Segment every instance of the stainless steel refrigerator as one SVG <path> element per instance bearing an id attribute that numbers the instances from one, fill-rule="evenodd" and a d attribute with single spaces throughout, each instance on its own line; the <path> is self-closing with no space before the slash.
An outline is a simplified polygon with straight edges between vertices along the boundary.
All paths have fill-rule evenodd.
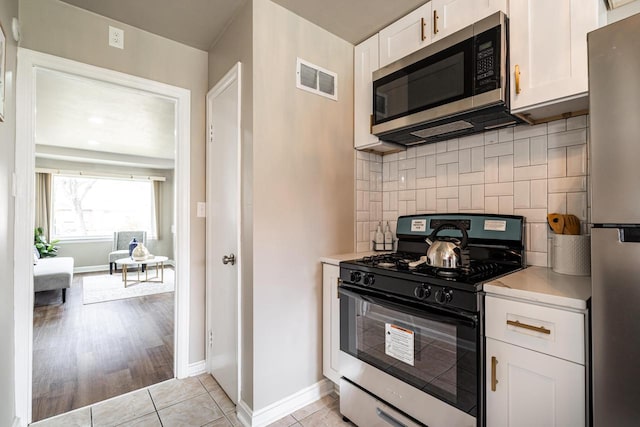
<path id="1" fill-rule="evenodd" d="M 615 426 L 619 427 L 640 425 L 640 14 L 588 33 L 589 72 L 592 215 L 591 259 L 592 263 L 592 377 L 593 419 L 595 427 Z"/>

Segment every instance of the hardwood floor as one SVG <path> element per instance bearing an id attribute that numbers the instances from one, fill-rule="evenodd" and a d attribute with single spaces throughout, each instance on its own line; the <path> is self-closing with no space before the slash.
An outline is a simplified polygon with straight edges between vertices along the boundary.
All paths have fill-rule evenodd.
<path id="1" fill-rule="evenodd" d="M 74 275 L 72 287 L 67 290 L 66 304 L 61 304 L 61 290 L 42 292 L 35 294 L 33 352 L 33 421 L 37 421 L 163 381 L 173 377 L 174 292 L 86 305 L 82 303 L 82 277 L 95 273 Z"/>

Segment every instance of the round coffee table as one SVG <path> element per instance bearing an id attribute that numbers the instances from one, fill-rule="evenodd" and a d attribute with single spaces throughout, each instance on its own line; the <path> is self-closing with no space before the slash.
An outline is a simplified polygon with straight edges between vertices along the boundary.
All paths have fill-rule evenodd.
<path id="1" fill-rule="evenodd" d="M 127 287 L 128 282 L 154 282 L 163 283 L 164 273 L 164 262 L 168 260 L 168 256 L 155 256 L 142 260 L 136 260 L 131 257 L 122 258 L 115 261 L 116 265 L 122 266 L 122 276 L 125 287 Z M 128 279 L 128 268 L 133 266 L 137 266 L 137 280 L 132 280 Z M 155 265 L 155 275 L 150 278 L 148 276 L 149 265 Z M 143 265 L 148 266 L 145 270 L 145 275 L 143 281 L 140 277 L 140 270 Z"/>

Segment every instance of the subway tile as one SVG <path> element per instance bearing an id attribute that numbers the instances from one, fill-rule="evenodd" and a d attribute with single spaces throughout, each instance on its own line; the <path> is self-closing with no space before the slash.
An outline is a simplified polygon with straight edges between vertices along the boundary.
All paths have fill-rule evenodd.
<path id="1" fill-rule="evenodd" d="M 398 169 L 400 170 L 415 169 L 416 167 L 416 161 L 415 157 L 413 158 L 408 158 L 404 160 L 400 160 L 399 162 Z"/>
<path id="2" fill-rule="evenodd" d="M 514 141 L 514 167 L 530 166 L 530 143 L 528 138 Z"/>
<path id="3" fill-rule="evenodd" d="M 531 208 L 547 208 L 547 179 L 542 179 L 540 180 L 534 180 L 530 181 L 530 200 Z"/>
<path id="4" fill-rule="evenodd" d="M 398 203 L 398 214 L 399 216 L 406 215 L 407 213 L 407 201 L 405 200 L 400 200 Z"/>
<path id="5" fill-rule="evenodd" d="M 579 129 L 588 127 L 587 126 L 587 115 L 581 115 L 583 116 L 578 116 L 569 118 L 566 120 L 566 124 L 567 130 Z"/>
<path id="6" fill-rule="evenodd" d="M 376 191 L 374 192 L 370 192 L 369 195 L 370 202 L 382 202 L 383 192 L 381 191 Z"/>
<path id="7" fill-rule="evenodd" d="M 514 197 L 512 196 L 499 196 L 499 213 L 503 215 L 511 215 L 513 214 L 514 206 Z"/>
<path id="8" fill-rule="evenodd" d="M 461 173 L 459 176 L 459 185 L 482 184 L 485 182 L 485 172 L 474 172 L 472 173 Z"/>
<path id="9" fill-rule="evenodd" d="M 540 165 L 524 167 L 516 168 L 514 170 L 514 180 L 517 181 L 537 179 L 543 179 L 547 177 L 547 166 L 545 163 L 544 165 Z"/>
<path id="10" fill-rule="evenodd" d="M 359 180 L 364 179 L 364 172 L 363 174 L 364 169 L 364 165 L 365 161 L 360 159 L 356 161 L 356 179 Z"/>
<path id="11" fill-rule="evenodd" d="M 395 192 L 391 192 L 390 195 L 389 209 L 393 211 L 397 210 L 398 208 L 398 193 L 397 191 Z"/>
<path id="12" fill-rule="evenodd" d="M 566 204 L 567 197 L 567 193 L 553 193 L 548 195 L 548 213 L 559 213 L 563 214 L 567 213 L 567 202 Z"/>
<path id="13" fill-rule="evenodd" d="M 571 146 L 566 148 L 566 157 L 567 163 L 566 168 L 567 176 L 579 176 L 587 174 L 587 155 L 586 144 L 582 144 L 580 145 Z"/>
<path id="14" fill-rule="evenodd" d="M 427 176 L 426 173 L 426 156 L 421 156 L 416 158 L 416 178 L 423 178 Z"/>
<path id="15" fill-rule="evenodd" d="M 547 134 L 542 136 L 534 137 L 530 138 L 530 165 L 539 165 L 547 163 L 547 150 L 548 146 L 547 141 Z"/>
<path id="16" fill-rule="evenodd" d="M 513 155 L 513 141 L 503 142 L 496 144 L 485 146 L 485 158 L 501 156 L 508 155 Z"/>
<path id="17" fill-rule="evenodd" d="M 566 150 L 565 146 L 558 148 L 550 148 L 548 151 L 548 165 L 547 174 L 549 178 L 562 177 L 566 176 L 567 161 Z"/>
<path id="18" fill-rule="evenodd" d="M 407 159 L 411 158 L 415 158 L 417 155 L 417 148 L 415 147 L 408 147 L 406 151 L 407 155 Z"/>
<path id="19" fill-rule="evenodd" d="M 363 242 L 368 240 L 369 235 L 368 224 L 365 222 L 358 222 L 357 225 L 357 242 Z"/>
<path id="20" fill-rule="evenodd" d="M 409 189 L 416 189 L 416 169 L 410 169 L 405 171 L 406 173 L 406 188 Z"/>
<path id="21" fill-rule="evenodd" d="M 447 152 L 447 142 L 445 141 L 442 141 L 435 143 L 436 147 L 436 153 L 443 153 Z"/>
<path id="22" fill-rule="evenodd" d="M 399 211 L 397 210 L 393 211 L 391 211 L 385 212 L 384 211 L 382 220 L 387 221 L 393 221 L 397 220 L 399 215 Z M 372 239 L 373 241 L 373 236 Z"/>
<path id="23" fill-rule="evenodd" d="M 407 159 L 407 155 L 406 151 L 407 150 L 396 153 L 398 154 L 398 159 L 399 161 Z"/>
<path id="24" fill-rule="evenodd" d="M 485 168 L 484 172 L 485 176 L 485 183 L 495 183 L 499 182 L 499 161 L 497 157 L 491 157 L 485 159 Z"/>
<path id="25" fill-rule="evenodd" d="M 480 147 L 484 145 L 484 135 L 481 133 L 476 134 L 460 138 L 459 139 L 459 149 L 465 149 L 477 147 Z"/>
<path id="26" fill-rule="evenodd" d="M 416 214 L 417 210 L 416 209 L 417 204 L 416 201 L 407 201 L 406 214 L 408 215 L 412 215 Z"/>
<path id="27" fill-rule="evenodd" d="M 398 202 L 402 201 L 415 200 L 416 198 L 416 190 L 406 190 L 402 191 L 398 191 Z"/>
<path id="28" fill-rule="evenodd" d="M 430 177 L 428 178 L 423 178 L 417 179 L 417 188 L 421 189 L 422 188 L 436 188 L 437 184 L 436 177 Z"/>
<path id="29" fill-rule="evenodd" d="M 587 199 L 586 192 L 576 192 L 574 193 L 567 193 L 566 196 L 567 209 L 567 213 L 575 215 L 582 221 L 587 221 Z"/>
<path id="30" fill-rule="evenodd" d="M 528 251 L 526 254 L 526 260 L 528 265 L 544 267 L 547 267 L 548 263 L 547 262 L 547 252 L 538 252 Z"/>
<path id="31" fill-rule="evenodd" d="M 471 156 L 472 172 L 479 172 L 484 171 L 485 167 L 484 147 L 476 147 L 471 149 Z"/>
<path id="32" fill-rule="evenodd" d="M 530 223 L 526 225 L 530 230 L 529 238 L 530 246 L 531 251 L 538 252 L 547 252 L 548 236 L 548 231 L 547 233 L 548 225 L 545 223 Z"/>
<path id="33" fill-rule="evenodd" d="M 467 173 L 471 172 L 471 150 L 469 149 L 463 149 L 458 151 L 459 159 L 459 172 L 462 173 Z"/>
<path id="34" fill-rule="evenodd" d="M 385 182 L 383 190 L 386 191 L 398 191 L 398 182 L 397 180 L 395 181 L 391 181 Z"/>
<path id="35" fill-rule="evenodd" d="M 478 185 L 472 185 L 472 209 L 485 209 L 485 199 L 484 184 L 480 184 Z"/>
<path id="36" fill-rule="evenodd" d="M 368 161 L 370 158 L 370 153 L 358 150 L 356 150 L 356 157 L 357 159 L 366 160 Z"/>
<path id="37" fill-rule="evenodd" d="M 485 146 L 488 145 L 494 144 L 498 142 L 498 131 L 487 131 L 489 132 L 484 132 L 484 142 Z"/>
<path id="38" fill-rule="evenodd" d="M 370 181 L 358 180 L 356 180 L 356 190 L 369 191 L 370 189 Z"/>
<path id="39" fill-rule="evenodd" d="M 526 217 L 526 221 L 529 223 L 541 222 L 546 223 L 547 219 L 547 209 L 514 209 L 514 215 L 521 215 Z"/>
<path id="40" fill-rule="evenodd" d="M 436 198 L 441 199 L 458 198 L 458 187 L 456 186 L 454 187 L 443 187 L 437 188 L 437 193 Z"/>
<path id="41" fill-rule="evenodd" d="M 450 186 L 457 186 L 458 184 L 459 171 L 458 170 L 458 164 L 456 163 L 449 163 L 451 164 L 447 164 L 447 185 Z"/>
<path id="42" fill-rule="evenodd" d="M 382 172 L 382 163 L 374 161 L 370 161 L 369 164 L 369 170 L 372 172 L 378 172 L 378 173 Z"/>
<path id="43" fill-rule="evenodd" d="M 499 212 L 499 197 L 497 196 L 494 196 L 490 197 L 485 197 L 485 212 L 487 213 L 498 214 Z"/>
<path id="44" fill-rule="evenodd" d="M 436 212 L 440 213 L 444 213 L 448 212 L 448 210 L 447 199 L 438 199 L 436 203 Z"/>
<path id="45" fill-rule="evenodd" d="M 398 161 L 394 161 L 390 163 L 389 177 L 389 181 L 397 181 L 398 179 Z"/>
<path id="46" fill-rule="evenodd" d="M 361 211 L 366 210 L 365 206 L 364 197 L 365 193 L 369 193 L 368 192 L 362 191 L 356 191 L 356 209 L 357 211 Z"/>
<path id="47" fill-rule="evenodd" d="M 567 146 L 571 145 L 582 144 L 586 143 L 586 129 L 579 129 L 575 130 L 567 131 L 548 135 L 548 148 L 555 148 Z"/>
<path id="48" fill-rule="evenodd" d="M 390 180 L 390 163 L 386 162 L 384 163 L 383 164 L 383 179 L 385 182 Z"/>
<path id="49" fill-rule="evenodd" d="M 438 210 L 437 209 L 437 192 L 435 188 L 431 188 L 433 189 L 427 189 L 426 192 L 426 206 L 427 210 L 434 211 Z"/>
<path id="50" fill-rule="evenodd" d="M 514 188 L 512 181 L 507 183 L 499 183 L 485 184 L 485 197 L 490 196 L 513 195 Z"/>
<path id="51" fill-rule="evenodd" d="M 435 144 L 426 144 L 416 147 L 417 152 L 416 153 L 417 156 L 423 156 L 432 155 L 436 154 L 436 148 Z"/>
<path id="52" fill-rule="evenodd" d="M 390 192 L 383 192 L 383 196 L 382 200 L 383 204 L 383 211 L 391 210 L 390 209 L 390 198 L 392 193 Z"/>
<path id="53" fill-rule="evenodd" d="M 459 212 L 459 203 L 457 198 L 453 199 L 447 199 L 447 212 L 450 212 L 455 213 Z"/>
<path id="54" fill-rule="evenodd" d="M 511 156 L 503 156 L 499 157 L 499 182 L 509 182 L 513 181 L 514 161 L 514 157 L 510 155 Z"/>
<path id="55" fill-rule="evenodd" d="M 370 216 L 369 211 L 357 211 L 356 214 L 356 221 L 368 221 Z"/>
<path id="56" fill-rule="evenodd" d="M 426 189 L 416 190 L 416 207 L 418 211 L 423 211 L 427 209 L 426 200 Z"/>
<path id="57" fill-rule="evenodd" d="M 451 151 L 453 152 L 449 152 L 438 154 L 437 153 L 436 160 L 436 164 L 438 165 L 447 164 L 451 163 L 458 162 L 458 152 L 456 151 Z"/>
<path id="58" fill-rule="evenodd" d="M 436 178 L 437 186 L 439 187 L 443 187 L 448 185 L 447 182 L 447 165 L 438 165 L 436 168 L 437 173 L 436 174 Z"/>
<path id="59" fill-rule="evenodd" d="M 583 176 L 581 177 L 550 178 L 548 181 L 548 192 L 551 193 L 566 192 L 587 191 L 586 184 L 586 177 Z"/>
<path id="60" fill-rule="evenodd" d="M 434 155 L 430 155 L 426 157 L 426 177 L 434 177 L 437 175 L 436 160 L 436 156 Z"/>
<path id="61" fill-rule="evenodd" d="M 514 208 L 531 208 L 530 197 L 530 181 L 520 181 L 514 183 L 514 189 L 513 187 L 514 195 Z"/>
<path id="62" fill-rule="evenodd" d="M 384 161 L 390 161 L 388 162 L 394 161 L 398 161 L 399 157 L 399 153 L 391 153 L 393 154 L 388 154 L 383 157 Z"/>
<path id="63" fill-rule="evenodd" d="M 357 253 L 358 252 L 367 252 L 373 249 L 370 247 L 372 246 L 371 242 L 358 242 L 356 246 Z"/>
<path id="64" fill-rule="evenodd" d="M 459 149 L 459 140 L 456 138 L 447 141 L 447 150 L 450 151 L 458 151 Z"/>
<path id="65" fill-rule="evenodd" d="M 547 126 L 548 130 L 548 134 L 563 132 L 567 130 L 566 126 L 566 122 L 565 118 L 560 120 L 554 121 L 548 123 Z"/>
<path id="66" fill-rule="evenodd" d="M 459 205 L 460 209 L 472 209 L 471 196 L 471 185 L 461 185 L 458 189 L 458 193 Z"/>
<path id="67" fill-rule="evenodd" d="M 498 132 L 498 141 L 500 142 L 513 141 L 514 139 L 514 128 L 512 127 L 508 127 L 506 128 L 500 129 Z"/>
<path id="68" fill-rule="evenodd" d="M 536 125 L 526 125 L 526 124 L 515 127 L 514 132 L 514 139 L 518 140 L 519 139 L 529 138 L 548 134 L 547 133 L 547 123 Z"/>

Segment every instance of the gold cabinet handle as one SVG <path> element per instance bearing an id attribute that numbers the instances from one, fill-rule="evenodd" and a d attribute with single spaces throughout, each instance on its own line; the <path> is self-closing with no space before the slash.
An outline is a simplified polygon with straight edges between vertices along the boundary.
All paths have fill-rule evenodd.
<path id="1" fill-rule="evenodd" d="M 541 326 L 539 327 L 523 323 L 522 323 L 518 321 L 507 320 L 506 323 L 511 326 L 517 327 L 533 331 L 549 335 L 552 334 L 550 330 L 546 328 Z"/>
<path id="2" fill-rule="evenodd" d="M 514 71 L 515 79 L 515 90 L 516 94 L 520 94 L 521 93 L 520 80 L 520 69 L 518 64 L 516 64 L 515 67 L 515 73 Z"/>
<path id="3" fill-rule="evenodd" d="M 491 361 L 491 391 L 495 392 L 496 390 L 496 386 L 499 381 L 497 379 L 496 370 L 496 366 L 498 363 L 496 356 L 492 356 Z"/>
<path id="4" fill-rule="evenodd" d="M 433 13 L 433 31 L 434 35 L 438 33 L 439 32 L 438 27 L 437 21 L 439 18 L 437 14 L 437 11 L 434 10 Z"/>
<path id="5" fill-rule="evenodd" d="M 426 23 L 424 17 L 421 17 L 421 40 L 424 41 L 426 40 L 426 35 L 425 31 Z"/>

